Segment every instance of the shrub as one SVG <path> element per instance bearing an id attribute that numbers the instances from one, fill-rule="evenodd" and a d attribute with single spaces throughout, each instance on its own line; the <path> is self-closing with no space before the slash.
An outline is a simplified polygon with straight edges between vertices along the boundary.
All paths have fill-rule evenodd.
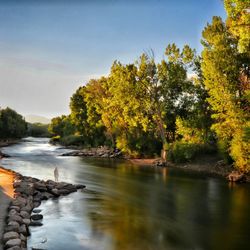
<path id="1" fill-rule="evenodd" d="M 63 137 L 60 139 L 60 143 L 65 146 L 82 146 L 84 143 L 83 136 L 77 135 L 70 135 L 68 136 Z"/>
<path id="2" fill-rule="evenodd" d="M 182 163 L 189 162 L 197 157 L 198 155 L 203 154 L 208 154 L 215 153 L 215 149 L 212 146 L 204 144 L 185 143 L 183 142 L 178 141 L 169 145 L 168 150 L 168 159 L 176 163 Z"/>

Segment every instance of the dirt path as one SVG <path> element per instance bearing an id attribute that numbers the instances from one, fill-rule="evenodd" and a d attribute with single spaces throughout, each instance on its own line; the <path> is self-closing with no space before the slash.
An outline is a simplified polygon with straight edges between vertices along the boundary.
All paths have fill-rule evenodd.
<path id="1" fill-rule="evenodd" d="M 14 193 L 13 184 L 14 177 L 12 173 L 7 172 L 7 171 L 0 168 L 0 250 L 4 249 L 3 248 L 1 241 L 3 233 L 4 223 L 5 225 L 5 220 L 7 213 L 7 208 L 12 198 Z"/>

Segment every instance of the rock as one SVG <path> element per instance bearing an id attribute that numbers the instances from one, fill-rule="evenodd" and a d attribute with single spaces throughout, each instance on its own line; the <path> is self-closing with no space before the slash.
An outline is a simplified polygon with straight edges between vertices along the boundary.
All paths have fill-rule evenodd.
<path id="1" fill-rule="evenodd" d="M 45 183 L 39 182 L 35 182 L 34 184 L 34 188 L 37 190 L 42 191 L 42 192 L 47 191 L 47 187 L 46 187 Z"/>
<path id="2" fill-rule="evenodd" d="M 34 202 L 38 202 L 42 200 L 42 193 L 39 191 L 35 191 L 34 193 L 33 200 Z"/>
<path id="3" fill-rule="evenodd" d="M 29 236 L 30 235 L 28 227 L 24 224 L 23 223 L 20 227 L 19 232 L 20 233 L 24 235 L 25 236 Z"/>
<path id="4" fill-rule="evenodd" d="M 13 209 L 11 209 L 8 214 L 8 216 L 16 215 L 20 215 L 18 211 L 17 213 L 17 210 Z"/>
<path id="5" fill-rule="evenodd" d="M 44 192 L 40 195 L 42 195 L 41 200 L 47 200 L 53 197 L 53 195 L 47 192 Z"/>
<path id="6" fill-rule="evenodd" d="M 30 226 L 41 226 L 44 224 L 42 222 L 38 221 L 31 221 Z"/>
<path id="7" fill-rule="evenodd" d="M 60 195 L 58 191 L 58 189 L 54 188 L 48 191 L 54 196 L 57 197 L 61 196 Z"/>
<path id="8" fill-rule="evenodd" d="M 62 189 L 58 190 L 58 193 L 61 195 L 66 195 L 70 193 L 72 193 L 67 189 Z"/>
<path id="9" fill-rule="evenodd" d="M 10 205 L 9 210 L 17 210 L 15 211 L 20 212 L 20 207 L 18 206 L 11 206 Z"/>
<path id="10" fill-rule="evenodd" d="M 39 205 L 41 205 L 41 202 L 39 201 L 34 202 L 34 206 L 33 204 L 34 208 L 41 206 Z"/>
<path id="11" fill-rule="evenodd" d="M 11 232 L 9 231 L 19 232 L 20 228 L 19 224 L 17 225 L 9 225 L 6 227 L 5 228 L 5 232 Z"/>
<path id="12" fill-rule="evenodd" d="M 18 237 L 17 239 L 11 239 L 6 242 L 5 246 L 8 247 L 20 246 L 21 245 L 21 241 Z"/>
<path id="13" fill-rule="evenodd" d="M 82 189 L 86 187 L 86 186 L 81 184 L 77 184 L 74 186 L 78 189 Z"/>
<path id="14" fill-rule="evenodd" d="M 104 154 L 100 156 L 103 158 L 108 158 L 109 156 L 109 154 Z"/>
<path id="15" fill-rule="evenodd" d="M 18 187 L 14 190 L 17 192 L 21 193 L 22 194 L 29 195 L 33 195 L 34 191 L 34 188 L 29 186 L 25 187 L 26 188 L 22 187 Z"/>
<path id="16" fill-rule="evenodd" d="M 15 247 L 11 247 L 5 250 L 26 250 L 18 246 L 13 246 Z"/>
<path id="17" fill-rule="evenodd" d="M 26 206 L 21 208 L 21 211 L 25 211 L 29 213 L 32 211 L 32 208 L 29 204 L 27 205 Z"/>
<path id="18" fill-rule="evenodd" d="M 16 181 L 13 183 L 13 187 L 16 188 L 20 186 L 21 185 L 21 181 Z"/>
<path id="19" fill-rule="evenodd" d="M 39 213 L 43 210 L 39 209 L 35 209 L 31 212 L 35 213 Z"/>
<path id="20" fill-rule="evenodd" d="M 21 241 L 26 241 L 27 240 L 27 236 L 26 238 L 23 234 L 20 234 L 20 237 Z"/>
<path id="21" fill-rule="evenodd" d="M 18 215 L 12 215 L 8 217 L 8 222 L 13 221 L 15 221 L 19 223 L 20 225 L 22 222 L 22 217 Z"/>
<path id="22" fill-rule="evenodd" d="M 8 232 L 3 235 L 3 241 L 4 243 L 11 239 L 14 239 L 19 238 L 19 234 L 17 232 L 11 231 L 12 232 Z"/>
<path id="23" fill-rule="evenodd" d="M 18 227 L 19 225 L 19 223 L 15 221 L 10 221 L 8 224 L 8 226 L 14 226 Z"/>
<path id="24" fill-rule="evenodd" d="M 28 226 L 30 225 L 31 221 L 30 219 L 23 219 L 23 223 Z"/>
<path id="25" fill-rule="evenodd" d="M 41 214 L 33 214 L 32 216 L 31 214 L 31 219 L 34 221 L 43 219 L 43 215 Z"/>
<path id="26" fill-rule="evenodd" d="M 26 199 L 22 197 L 18 197 L 10 203 L 14 206 L 24 207 L 26 204 Z"/>
<path id="27" fill-rule="evenodd" d="M 237 171 L 233 171 L 228 175 L 227 179 L 231 182 L 245 182 L 246 179 L 244 174 Z"/>
<path id="28" fill-rule="evenodd" d="M 29 219 L 30 218 L 30 214 L 26 211 L 21 211 L 20 213 L 21 217 L 25 219 Z"/>

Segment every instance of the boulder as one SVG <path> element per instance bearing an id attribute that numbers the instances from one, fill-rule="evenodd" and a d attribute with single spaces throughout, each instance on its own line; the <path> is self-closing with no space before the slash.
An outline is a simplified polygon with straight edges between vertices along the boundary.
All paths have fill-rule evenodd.
<path id="1" fill-rule="evenodd" d="M 22 217 L 18 215 L 12 215 L 8 217 L 8 222 L 13 221 L 15 221 L 19 223 L 20 225 L 22 222 Z"/>
<path id="2" fill-rule="evenodd" d="M 42 222 L 38 221 L 31 221 L 30 226 L 41 226 L 44 224 Z"/>
<path id="3" fill-rule="evenodd" d="M 25 219 L 29 219 L 30 218 L 30 214 L 26 211 L 21 211 L 20 213 L 21 217 Z"/>
<path id="4" fill-rule="evenodd" d="M 20 197 L 18 197 L 14 200 L 11 202 L 11 205 L 15 206 L 24 207 L 26 204 L 26 199 L 22 197 L 18 196 Z"/>
<path id="5" fill-rule="evenodd" d="M 58 193 L 61 195 L 66 195 L 70 193 L 72 193 L 67 189 L 62 189 L 58 190 Z"/>
<path id="6" fill-rule="evenodd" d="M 10 205 L 9 210 L 17 210 L 15 211 L 20 212 L 20 207 L 18 206 L 11 206 Z"/>
<path id="7" fill-rule="evenodd" d="M 43 219 L 43 215 L 41 214 L 33 214 L 32 216 L 31 214 L 31 219 L 34 221 Z"/>
<path id="8" fill-rule="evenodd" d="M 31 212 L 33 208 L 32 209 L 32 205 L 31 207 L 28 203 L 26 206 L 21 208 L 21 211 L 25 211 L 29 213 Z"/>
<path id="9" fill-rule="evenodd" d="M 58 189 L 54 188 L 48 191 L 54 196 L 57 197 L 61 196 L 60 195 L 58 191 Z"/>
<path id="10" fill-rule="evenodd" d="M 20 227 L 18 223 L 15 225 L 9 225 L 6 227 L 5 228 L 5 232 L 11 232 L 9 231 L 19 232 Z"/>
<path id="11" fill-rule="evenodd" d="M 30 225 L 31 220 L 29 219 L 23 219 L 23 223 L 28 226 Z"/>
<path id="12" fill-rule="evenodd" d="M 31 212 L 35 213 L 39 213 L 43 210 L 39 209 L 35 209 Z"/>
<path id="13" fill-rule="evenodd" d="M 42 191 L 42 192 L 47 191 L 47 187 L 46 187 L 45 183 L 39 182 L 35 182 L 34 184 L 34 188 L 37 190 Z"/>
<path id="14" fill-rule="evenodd" d="M 41 196 L 41 200 L 47 200 L 53 197 L 54 197 L 51 193 L 45 192 L 41 193 L 42 197 Z"/>
<path id="15" fill-rule="evenodd" d="M 29 236 L 30 235 L 28 227 L 24 224 L 22 224 L 19 229 L 19 233 L 23 234 L 25 236 Z"/>
<path id="16" fill-rule="evenodd" d="M 41 205 L 41 201 L 38 201 L 34 202 L 34 208 L 39 207 Z"/>
<path id="17" fill-rule="evenodd" d="M 8 248 L 16 246 L 20 246 L 21 244 L 21 239 L 17 238 L 18 239 L 12 239 L 8 240 L 5 244 L 6 247 Z"/>
<path id="18" fill-rule="evenodd" d="M 8 214 L 8 216 L 16 215 L 20 215 L 18 211 L 17 213 L 17 210 L 13 209 L 11 209 Z"/>
<path id="19" fill-rule="evenodd" d="M 82 189 L 86 187 L 86 186 L 81 184 L 77 184 L 74 186 L 78 189 Z"/>
<path id="20" fill-rule="evenodd" d="M 8 226 L 14 226 L 18 227 L 19 225 L 19 223 L 15 221 L 10 221 L 8 224 Z"/>
<path id="21" fill-rule="evenodd" d="M 20 237 L 21 241 L 25 241 L 26 242 L 27 241 L 27 237 L 26 237 L 22 234 L 20 234 Z"/>
<path id="22" fill-rule="evenodd" d="M 14 239 L 19 238 L 19 234 L 17 232 L 11 231 L 6 233 L 2 236 L 4 237 L 2 238 L 4 243 L 11 239 Z"/>

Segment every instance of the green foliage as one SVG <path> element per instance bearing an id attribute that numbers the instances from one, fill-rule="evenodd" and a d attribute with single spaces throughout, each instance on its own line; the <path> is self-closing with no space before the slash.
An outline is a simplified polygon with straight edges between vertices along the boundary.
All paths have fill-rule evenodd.
<path id="1" fill-rule="evenodd" d="M 28 131 L 27 135 L 29 136 L 36 137 L 50 137 L 51 135 L 48 131 L 48 126 L 50 125 L 38 123 L 28 123 Z"/>
<path id="2" fill-rule="evenodd" d="M 250 13 L 249 15 L 250 1 L 248 0 L 224 0 L 225 8 L 228 16 L 227 19 L 227 25 L 230 31 L 237 39 L 237 43 L 239 52 L 244 53 L 248 53 L 249 56 L 250 54 L 250 34 L 249 30 L 250 24 Z"/>
<path id="3" fill-rule="evenodd" d="M 203 41 L 204 49 L 202 55 L 202 70 L 204 77 L 204 82 L 209 94 L 208 100 L 214 112 L 213 117 L 215 121 L 212 127 L 216 133 L 219 140 L 223 145 L 227 145 L 226 153 L 228 152 L 234 161 L 237 168 L 243 171 L 249 171 L 250 163 L 249 154 L 250 156 L 249 145 L 249 140 L 245 141 L 244 138 L 245 133 L 244 132 L 249 126 L 249 99 L 247 98 L 249 91 L 249 73 L 245 65 L 249 65 L 249 57 L 245 55 L 240 54 L 237 49 L 237 41 L 219 17 L 214 17 L 212 23 L 207 25 L 203 32 Z"/>
<path id="4" fill-rule="evenodd" d="M 75 135 L 67 135 L 69 136 L 65 136 L 61 138 L 60 139 L 60 144 L 61 144 L 65 146 L 80 146 L 84 145 L 84 138 L 83 136 Z"/>
<path id="5" fill-rule="evenodd" d="M 169 145 L 168 152 L 168 159 L 176 163 L 182 163 L 189 162 L 193 160 L 198 156 L 202 155 L 203 154 L 212 154 L 216 153 L 215 148 L 208 145 L 207 145 L 195 143 L 188 143 L 177 141 Z"/>
<path id="6" fill-rule="evenodd" d="M 50 124 L 49 125 L 48 129 L 49 133 L 51 133 L 52 136 L 56 136 L 59 135 L 60 137 L 67 136 L 75 133 L 75 128 L 73 124 L 72 123 L 70 116 L 66 116 L 64 115 L 60 117 L 56 117 L 52 119 Z"/>
<path id="7" fill-rule="evenodd" d="M 151 155 L 160 153 L 160 146 L 165 149 L 168 144 L 175 140 L 176 130 L 176 121 L 177 117 L 187 120 L 187 117 L 192 115 L 193 119 L 198 118 L 204 119 L 200 128 L 197 124 L 196 128 L 207 129 L 210 125 L 206 124 L 205 119 L 209 120 L 209 112 L 199 112 L 200 106 L 204 109 L 203 100 L 206 91 L 192 79 L 188 79 L 187 74 L 188 68 L 195 64 L 196 57 L 195 52 L 187 45 L 181 50 L 174 44 L 167 46 L 166 53 L 167 59 L 156 65 L 153 57 L 148 55 L 144 54 L 134 63 L 126 65 L 116 61 L 112 66 L 109 76 L 94 80 L 90 80 L 85 86 L 78 88 L 71 98 L 70 106 L 71 110 L 71 115 L 67 118 L 74 129 L 72 134 L 81 135 L 85 145 L 96 146 L 106 144 L 119 148 L 123 152 L 132 156 Z M 53 135 L 61 135 L 61 138 L 65 137 L 65 117 L 58 117 L 53 119 L 49 129 Z"/>
<path id="8" fill-rule="evenodd" d="M 15 111 L 7 107 L 6 109 L 0 109 L 0 137 L 1 139 L 12 138 L 20 138 L 26 135 L 27 129 L 27 124 L 22 116 Z"/>

